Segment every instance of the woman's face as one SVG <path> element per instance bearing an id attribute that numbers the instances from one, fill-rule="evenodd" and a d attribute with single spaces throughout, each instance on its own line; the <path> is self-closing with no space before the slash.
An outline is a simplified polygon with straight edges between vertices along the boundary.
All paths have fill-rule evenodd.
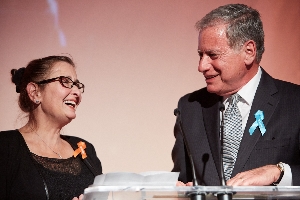
<path id="1" fill-rule="evenodd" d="M 40 108 L 39 112 L 46 117 L 46 119 L 52 122 L 58 123 L 63 126 L 70 122 L 70 121 L 76 117 L 76 110 L 81 101 L 82 95 L 79 89 L 75 86 L 69 88 L 63 87 L 61 83 L 57 79 L 57 81 L 52 82 L 45 85 L 44 89 L 40 92 L 41 96 L 41 100 Z M 48 79 L 54 78 L 62 76 L 69 77 L 73 81 L 77 81 L 77 76 L 74 67 L 66 62 L 60 61 L 55 63 L 50 72 L 47 78 Z"/>

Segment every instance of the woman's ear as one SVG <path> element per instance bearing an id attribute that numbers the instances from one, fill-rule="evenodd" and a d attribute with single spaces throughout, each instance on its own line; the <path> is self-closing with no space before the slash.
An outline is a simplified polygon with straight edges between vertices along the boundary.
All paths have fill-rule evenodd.
<path id="1" fill-rule="evenodd" d="M 28 82 L 26 89 L 29 97 L 35 104 L 39 104 L 41 100 L 41 95 L 38 85 L 36 83 L 30 82 L 29 84 Z"/>
<path id="2" fill-rule="evenodd" d="M 254 62 L 256 61 L 256 57 L 257 51 L 255 42 L 252 40 L 248 40 L 250 41 L 247 41 L 244 45 L 245 58 L 244 61 L 246 65 L 250 65 Z"/>

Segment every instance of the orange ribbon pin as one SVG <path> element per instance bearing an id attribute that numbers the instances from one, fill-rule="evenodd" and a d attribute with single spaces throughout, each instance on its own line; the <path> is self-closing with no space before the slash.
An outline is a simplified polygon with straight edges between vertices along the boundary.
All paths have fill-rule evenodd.
<path id="1" fill-rule="evenodd" d="M 82 156 L 82 159 L 84 159 L 88 156 L 87 155 L 84 149 L 86 148 L 86 144 L 83 142 L 81 141 L 77 143 L 78 147 L 74 152 L 74 157 L 78 157 L 77 156 L 80 152 Z"/>

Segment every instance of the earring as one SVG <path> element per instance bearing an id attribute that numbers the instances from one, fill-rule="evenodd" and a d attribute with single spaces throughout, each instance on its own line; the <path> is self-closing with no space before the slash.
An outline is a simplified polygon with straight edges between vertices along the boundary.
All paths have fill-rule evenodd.
<path id="1" fill-rule="evenodd" d="M 38 104 L 41 102 L 39 100 L 35 100 L 35 103 Z"/>

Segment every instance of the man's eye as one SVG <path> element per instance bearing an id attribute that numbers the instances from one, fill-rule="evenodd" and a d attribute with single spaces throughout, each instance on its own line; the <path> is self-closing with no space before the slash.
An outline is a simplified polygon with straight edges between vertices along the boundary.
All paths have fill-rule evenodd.
<path id="1" fill-rule="evenodd" d="M 209 54 L 209 57 L 213 60 L 217 59 L 218 57 L 218 55 L 216 54 Z"/>
<path id="2" fill-rule="evenodd" d="M 200 58 L 201 60 L 203 56 L 203 53 L 198 52 L 198 54 Z"/>

